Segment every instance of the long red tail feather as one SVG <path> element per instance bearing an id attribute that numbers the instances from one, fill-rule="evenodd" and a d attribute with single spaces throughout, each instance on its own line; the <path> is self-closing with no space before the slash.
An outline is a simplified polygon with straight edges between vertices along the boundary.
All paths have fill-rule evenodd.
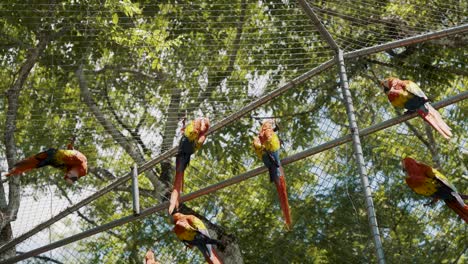
<path id="1" fill-rule="evenodd" d="M 26 172 L 35 168 L 37 168 L 41 160 L 37 158 L 41 153 L 40 154 L 33 156 L 27 158 L 20 161 L 14 165 L 14 167 L 4 176 L 9 176 L 16 175 L 21 173 Z"/>
<path id="2" fill-rule="evenodd" d="M 210 258 L 207 256 L 205 256 L 206 261 L 210 264 L 223 264 L 222 260 L 221 259 L 218 255 L 214 247 L 211 247 L 211 258 Z"/>
<path id="3" fill-rule="evenodd" d="M 176 173 L 174 183 L 174 188 L 171 194 L 169 209 L 168 210 L 171 215 L 175 208 L 178 208 L 179 204 L 179 200 L 181 191 L 183 190 L 184 172 L 185 171 L 177 172 L 176 170 Z"/>
<path id="4" fill-rule="evenodd" d="M 284 174 L 282 171 L 282 167 L 281 170 L 282 174 L 279 178 L 279 181 L 275 183 L 277 190 L 280 203 L 280 205 L 286 225 L 287 229 L 290 230 L 292 224 L 288 199 L 286 184 Z"/>
<path id="5" fill-rule="evenodd" d="M 430 105 L 430 104 L 426 103 L 425 105 L 428 110 L 427 114 L 422 111 L 418 111 L 419 115 L 428 123 L 441 134 L 444 138 L 449 139 L 453 134 L 451 133 L 451 129 L 445 122 L 442 118 L 439 112 Z"/>
<path id="6" fill-rule="evenodd" d="M 455 200 L 445 200 L 445 202 L 447 205 L 449 207 L 456 213 L 468 224 L 468 205 L 466 205 L 462 206 L 460 203 Z"/>

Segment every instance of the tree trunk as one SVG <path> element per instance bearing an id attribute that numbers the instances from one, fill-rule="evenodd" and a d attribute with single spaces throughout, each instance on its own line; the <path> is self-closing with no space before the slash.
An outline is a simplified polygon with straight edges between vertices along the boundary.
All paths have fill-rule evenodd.
<path id="1" fill-rule="evenodd" d="M 18 99 L 19 99 L 20 92 L 29 74 L 46 47 L 49 40 L 46 35 L 42 35 L 39 42 L 35 48 L 31 50 L 27 56 L 26 60 L 21 67 L 18 73 L 18 77 L 7 92 L 7 97 L 8 107 L 6 115 L 4 141 L 5 139 L 6 156 L 9 168 L 13 167 L 15 163 L 17 150 L 16 149 L 15 136 L 17 112 L 19 107 Z M 13 238 L 13 235 L 10 222 L 15 221 L 17 217 L 17 213 L 20 205 L 20 184 L 19 177 L 14 177 L 9 178 L 9 185 L 8 204 L 6 201 L 5 191 L 2 184 L 0 187 L 0 212 L 1 216 L 0 231 L 0 246 L 5 244 Z M 16 252 L 16 248 L 14 247 L 3 253 L 0 257 L 1 260 L 14 256 Z"/>

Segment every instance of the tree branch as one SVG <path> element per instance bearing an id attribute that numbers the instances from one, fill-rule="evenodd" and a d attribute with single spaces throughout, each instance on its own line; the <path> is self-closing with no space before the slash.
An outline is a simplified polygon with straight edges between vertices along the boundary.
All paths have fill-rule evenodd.
<path id="1" fill-rule="evenodd" d="M 158 79 L 162 80 L 165 79 L 165 75 L 161 72 L 157 72 L 157 75 L 153 75 L 137 70 L 114 65 L 107 65 L 102 68 L 98 70 L 95 70 L 94 73 L 99 74 L 103 73 L 110 70 L 115 71 L 119 73 L 130 73 L 141 77 L 150 79 L 155 80 L 153 79 Z"/>
<path id="2" fill-rule="evenodd" d="M 431 153 L 433 162 L 436 166 L 436 169 L 441 169 L 441 164 L 439 152 L 437 144 L 435 141 L 433 134 L 433 129 L 430 125 L 426 124 L 425 123 L 425 128 L 426 134 L 428 138 L 430 146 L 431 146 L 429 149 Z"/>
<path id="3" fill-rule="evenodd" d="M 424 64 L 423 67 L 431 69 L 435 71 L 442 71 L 452 73 L 463 76 L 468 76 L 468 72 L 458 68 L 450 67 L 437 67 L 433 65 L 429 64 Z M 366 61 L 370 63 L 379 65 L 390 68 L 395 68 L 414 69 L 418 69 L 422 67 L 423 66 L 419 66 L 401 65 L 396 65 L 396 63 L 388 63 L 377 60 L 369 59 L 365 59 Z"/>
<path id="4" fill-rule="evenodd" d="M 78 79 L 82 97 L 84 101 L 95 117 L 98 121 L 104 128 L 107 133 L 119 144 L 136 163 L 141 164 L 145 162 L 143 155 L 139 152 L 135 145 L 131 144 L 125 136 L 107 119 L 99 109 L 95 103 L 88 88 L 88 84 L 83 75 L 83 65 L 80 65 L 76 71 L 76 75 Z M 153 171 L 150 170 L 144 173 L 152 184 L 156 191 L 161 185 L 157 177 Z"/>
<path id="5" fill-rule="evenodd" d="M 95 221 L 89 218 L 82 213 L 78 210 L 76 211 L 77 215 L 85 221 L 93 226 L 100 226 Z M 56 184 L 57 188 L 61 191 L 62 194 L 70 204 L 71 205 L 73 205 L 73 203 L 71 199 L 69 197 L 65 189 L 64 189 L 58 184 Z M 125 241 L 127 240 L 123 237 L 110 230 L 109 230 L 105 232 L 123 241 Z"/>
<path id="6" fill-rule="evenodd" d="M 416 128 L 407 121 L 404 122 L 407 126 L 420 141 L 429 149 L 433 148 L 432 147 L 431 145 L 423 136 Z M 431 151 L 432 153 L 432 150 Z"/>
<path id="7" fill-rule="evenodd" d="M 103 168 L 91 167 L 87 170 L 92 174 L 95 175 L 98 179 L 103 180 L 104 180 L 104 178 L 111 180 L 115 180 L 117 177 L 112 173 L 106 169 Z M 149 197 L 154 198 L 154 191 L 149 189 L 139 188 L 139 190 L 140 194 L 146 197 Z M 132 191 L 131 187 L 118 186 L 115 190 L 120 191 L 132 193 Z"/>
<path id="8" fill-rule="evenodd" d="M 64 263 L 52 258 L 46 256 L 42 256 L 38 255 L 39 256 L 33 256 L 33 258 L 39 259 L 41 260 L 45 260 L 43 261 L 59 264 L 64 264 Z M 26 252 L 16 251 L 16 254 L 23 254 Z"/>
<path id="9" fill-rule="evenodd" d="M 243 263 L 243 261 L 238 244 L 237 238 L 233 235 L 229 234 L 220 226 L 212 223 L 205 217 L 184 204 L 180 204 L 179 211 L 184 214 L 194 215 L 202 220 L 205 224 L 208 230 L 211 231 L 210 234 L 217 234 L 213 238 L 221 240 L 226 247 L 225 247 L 224 251 L 218 250 L 223 260 L 227 257 L 224 256 L 229 256 L 229 263 Z"/>
<path id="10" fill-rule="evenodd" d="M 123 121 L 118 115 L 114 107 L 113 106 L 109 96 L 108 89 L 107 85 L 104 85 L 104 91 L 103 95 L 112 114 L 116 120 L 123 128 L 129 132 L 132 137 L 138 144 L 142 149 L 143 153 L 148 154 L 148 156 L 151 152 L 146 146 L 143 142 L 140 135 L 139 134 L 137 129 L 132 129 L 126 124 Z M 146 114 L 146 108 L 143 113 Z M 140 122 L 139 125 L 141 125 Z"/>
<path id="11" fill-rule="evenodd" d="M 229 62 L 227 68 L 223 71 L 219 71 L 212 77 L 208 76 L 208 83 L 205 91 L 201 90 L 198 94 L 197 100 L 196 100 L 186 108 L 190 110 L 194 108 L 202 103 L 204 98 L 208 98 L 212 95 L 215 90 L 228 75 L 229 77 L 234 69 L 234 64 L 237 58 L 238 52 L 241 46 L 240 42 L 243 30 L 246 14 L 247 5 L 245 0 L 242 0 L 241 5 L 241 12 L 239 18 L 239 22 L 237 22 L 236 36 L 232 44 L 232 48 L 229 54 Z"/>

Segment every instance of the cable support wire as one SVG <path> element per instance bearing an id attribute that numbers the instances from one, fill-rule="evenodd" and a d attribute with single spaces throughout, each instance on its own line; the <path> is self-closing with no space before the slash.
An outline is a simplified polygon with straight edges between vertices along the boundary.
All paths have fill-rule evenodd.
<path id="1" fill-rule="evenodd" d="M 168 207 L 169 202 L 164 202 L 152 207 L 142 210 L 139 216 L 131 215 L 88 230 L 33 250 L 6 260 L 0 263 L 1 264 L 7 264 L 14 263 L 68 244 L 124 224 L 134 221 L 142 219 L 154 213 L 159 212 Z M 268 171 L 266 167 L 262 166 L 229 179 L 188 194 L 181 197 L 179 202 L 183 203 L 219 190 L 246 180 Z M 352 141 L 352 134 L 347 135 L 339 138 L 303 151 L 287 157 L 281 160 L 282 165 L 287 165 L 324 151 Z M 363 137 L 381 130 L 388 128 L 417 117 L 417 113 L 402 115 L 366 128 L 359 131 L 360 136 Z M 450 97 L 433 104 L 433 108 L 437 109 L 468 99 L 468 90 L 455 96 Z"/>
<path id="2" fill-rule="evenodd" d="M 328 9 L 324 9 L 314 4 L 314 8 L 320 13 L 324 15 L 330 14 L 349 21 L 356 25 L 368 27 L 373 25 L 386 26 L 390 25 L 397 26 L 401 26 L 401 23 L 393 22 L 389 20 L 383 20 L 371 19 L 369 22 L 369 17 L 375 16 L 375 12 L 360 8 L 359 9 L 353 4 L 348 3 L 344 2 L 340 3 L 340 7 L 346 6 L 350 9 L 357 12 L 358 16 L 344 14 L 338 10 Z M 417 29 L 425 31 L 430 30 L 426 27 L 424 27 L 413 25 L 415 26 L 410 26 L 406 25 L 407 28 Z M 440 22 L 436 24 L 440 27 Z M 362 24 L 356 23 L 357 22 L 362 22 Z"/>
<path id="3" fill-rule="evenodd" d="M 360 1 L 357 6 L 355 2 L 341 1 L 329 1 L 334 2 L 337 6 L 335 7 L 341 8 L 345 6 L 349 9 L 355 11 L 357 16 L 364 14 L 371 15 L 366 17 L 368 18 L 376 14 L 374 10 L 376 10 L 377 4 L 376 2 L 370 3 L 366 3 L 366 1 Z M 402 25 L 395 22 L 387 21 L 383 21 L 373 20 L 373 21 L 385 24 Z M 436 17 L 442 18 L 441 14 L 436 14 L 429 16 L 426 12 L 425 17 L 428 18 L 438 18 Z M 463 12 L 456 9 L 446 8 L 442 10 L 458 12 L 463 15 Z M 310 3 L 320 11 L 325 10 L 316 4 Z M 332 11 L 339 15 L 343 14 L 337 12 L 342 10 L 332 10 L 328 9 L 324 11 Z M 428 5 L 424 6 L 425 5 L 417 7 L 424 9 L 424 7 L 428 7 Z M 429 6 L 432 8 L 426 10 L 434 11 L 433 6 Z M 405 9 L 405 5 L 401 5 L 401 9 Z M 366 6 L 370 8 L 363 8 L 359 5 Z M 354 17 L 347 15 L 342 15 L 349 17 L 353 19 Z M 367 25 L 367 23 L 363 22 L 363 25 Z M 441 8 L 437 11 L 440 13 Z"/>
<path id="4" fill-rule="evenodd" d="M 284 85 L 254 101 L 244 107 L 237 112 L 229 116 L 217 123 L 210 129 L 209 133 L 212 133 L 233 122 L 254 109 L 276 97 L 288 90 L 333 66 L 335 63 L 333 59 L 326 62 L 303 74 Z M 127 173 L 99 191 L 92 195 L 69 207 L 54 217 L 44 222 L 20 236 L 13 239 L 9 242 L 0 247 L 0 252 L 4 251 L 26 239 L 84 206 L 124 183 L 131 177 L 131 173 Z M 344 54 L 344 59 L 368 55 L 386 50 L 439 38 L 454 34 L 462 33 L 468 31 L 468 24 L 452 28 L 412 37 L 383 44 L 350 52 Z M 162 161 L 175 155 L 177 151 L 176 146 L 163 153 L 151 160 L 141 165 L 137 171 L 144 172 Z"/>

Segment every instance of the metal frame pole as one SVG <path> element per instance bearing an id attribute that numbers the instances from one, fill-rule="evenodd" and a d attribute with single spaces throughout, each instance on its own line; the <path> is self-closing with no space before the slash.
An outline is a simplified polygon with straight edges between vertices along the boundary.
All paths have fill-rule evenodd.
<path id="1" fill-rule="evenodd" d="M 30 251 L 6 260 L 0 264 L 5 264 L 14 263 L 74 242 L 96 234 L 130 222 L 144 218 L 154 213 L 161 211 L 168 207 L 168 202 L 164 202 L 152 207 L 142 210 L 139 215 L 133 215 L 122 218 L 69 237 Z M 268 170 L 263 166 L 234 177 L 206 187 L 197 191 L 188 194 L 181 197 L 181 202 L 189 201 L 246 180 L 265 172 Z M 352 135 L 347 135 L 287 157 L 280 161 L 283 165 L 287 165 L 324 151 L 352 141 Z M 416 117 L 417 113 L 405 115 L 396 117 L 375 125 L 366 128 L 360 131 L 360 136 L 366 136 L 401 123 Z M 468 99 L 468 91 L 462 93 L 435 103 L 433 107 L 437 109 L 450 105 L 463 100 Z"/>
<path id="2" fill-rule="evenodd" d="M 373 239 L 379 264 L 385 264 L 385 260 L 383 248 L 379 230 L 373 202 L 372 193 L 370 188 L 362 150 L 358 127 L 357 125 L 354 108 L 351 95 L 349 89 L 343 54 L 342 50 L 338 49 L 336 58 L 339 65 L 339 69 L 341 88 L 347 112 L 350 130 L 352 135 L 354 152 L 360 176 L 367 207 L 367 213 Z"/>
<path id="3" fill-rule="evenodd" d="M 321 35 L 324 39 L 336 53 L 335 58 L 337 66 L 338 65 L 341 88 L 347 113 L 353 144 L 354 152 L 366 202 L 367 208 L 367 214 L 369 222 L 379 264 L 385 264 L 385 260 L 383 248 L 376 217 L 372 196 L 372 192 L 370 188 L 362 151 L 359 133 L 354 110 L 351 94 L 349 89 L 343 54 L 343 52 L 328 31 L 321 22 L 319 18 L 306 0 L 297 0 L 307 15 L 309 16 Z"/>
<path id="4" fill-rule="evenodd" d="M 132 181 L 132 195 L 133 207 L 133 211 L 134 215 L 139 215 L 140 213 L 139 193 L 138 178 L 138 167 L 136 163 L 133 168 Z"/>

